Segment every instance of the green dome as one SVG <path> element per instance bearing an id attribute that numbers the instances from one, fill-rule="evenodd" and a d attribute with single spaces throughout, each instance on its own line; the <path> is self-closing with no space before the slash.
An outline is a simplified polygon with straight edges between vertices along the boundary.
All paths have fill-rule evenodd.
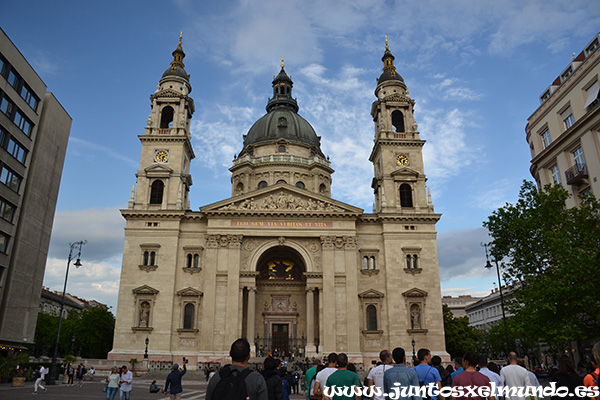
<path id="1" fill-rule="evenodd" d="M 247 135 L 244 136 L 244 147 L 253 144 L 258 144 L 262 142 L 273 141 L 280 139 L 285 139 L 294 142 L 305 144 L 309 146 L 320 146 L 320 139 L 316 134 L 313 128 L 306 120 L 291 109 L 283 108 L 272 110 L 258 120 L 254 124 L 250 129 Z"/>

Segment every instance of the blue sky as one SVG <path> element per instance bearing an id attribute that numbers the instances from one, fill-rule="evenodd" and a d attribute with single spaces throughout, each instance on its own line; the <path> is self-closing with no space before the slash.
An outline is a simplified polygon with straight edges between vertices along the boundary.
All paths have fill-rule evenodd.
<path id="1" fill-rule="evenodd" d="M 367 159 L 372 148 L 373 124 L 369 113 L 387 34 L 396 65 L 416 102 L 415 115 L 424 145 L 425 168 L 436 211 L 444 214 L 437 226 L 441 280 L 444 294 L 486 294 L 496 281 L 495 272 L 484 270 L 485 255 L 480 242 L 489 240 L 481 224 L 493 210 L 516 199 L 522 179 L 529 179 L 529 152 L 524 131 L 528 116 L 539 106 L 538 97 L 599 30 L 600 10 L 596 1 L 515 0 L 498 2 L 474 0 L 448 1 L 334 1 L 330 0 L 292 1 L 248 0 L 214 2 L 188 1 L 5 1 L 0 16 L 0 24 L 74 120 L 65 162 L 44 285 L 62 291 L 69 242 L 87 239 L 82 256 L 83 267 L 70 273 L 68 292 L 116 306 L 125 224 L 118 210 L 126 207 L 137 170 L 141 147 L 137 135 L 142 134 L 150 109 L 149 97 L 172 58 L 180 31 L 184 31 L 185 68 L 190 75 L 196 109 L 192 123 L 193 144 L 196 155 L 191 171 L 194 182 L 190 193 L 192 210 L 230 196 L 229 166 L 251 124 L 264 114 L 273 75 L 278 73 L 281 56 L 285 55 L 286 71 L 291 74 L 301 115 L 313 125 L 334 168 L 332 197 L 371 212 L 373 199 L 370 184 L 374 169 Z"/>

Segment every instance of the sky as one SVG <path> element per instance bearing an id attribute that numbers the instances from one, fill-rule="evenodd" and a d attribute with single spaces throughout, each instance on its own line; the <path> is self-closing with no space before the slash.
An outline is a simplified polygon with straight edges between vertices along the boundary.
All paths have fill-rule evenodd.
<path id="1" fill-rule="evenodd" d="M 190 0 L 72 1 L 23 0 L 3 2 L 0 25 L 73 118 L 43 285 L 62 291 L 70 243 L 85 239 L 81 269 L 70 269 L 67 291 L 82 298 L 98 300 L 116 309 L 125 224 L 119 210 L 126 208 L 138 168 L 141 145 L 137 136 L 143 133 L 150 110 L 149 98 L 170 62 L 182 30 L 185 70 L 189 73 L 196 110 L 192 120 L 192 142 L 196 156 L 190 168 L 193 179 L 190 195 L 192 210 L 231 196 L 229 167 L 242 146 L 242 137 L 264 113 L 274 75 L 279 72 L 282 54 L 302 115 L 322 138 L 322 151 L 330 157 L 334 171 L 331 197 L 371 212 L 373 166 L 368 160 L 373 143 L 374 127 L 370 111 L 387 35 L 396 66 L 416 103 L 414 113 L 424 144 L 424 165 L 436 212 L 444 214 L 437 225 L 439 266 L 443 295 L 486 295 L 497 284 L 496 271 L 485 270 L 485 253 L 481 243 L 490 240 L 482 224 L 495 209 L 516 200 L 523 179 L 531 180 L 529 151 L 524 130 L 528 118 L 539 105 L 539 96 L 600 30 L 600 8 L 596 1 L 514 0 L 494 1 L 472 0 L 435 1 L 331 0 L 283 1 L 279 0 L 195 1 Z"/>

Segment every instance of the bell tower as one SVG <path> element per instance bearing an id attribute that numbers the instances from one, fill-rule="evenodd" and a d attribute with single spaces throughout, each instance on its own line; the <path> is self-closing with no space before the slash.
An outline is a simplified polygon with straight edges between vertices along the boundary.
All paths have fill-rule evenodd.
<path id="1" fill-rule="evenodd" d="M 191 144 L 190 122 L 194 109 L 194 101 L 189 95 L 192 89 L 183 62 L 185 54 L 182 48 L 182 35 L 180 35 L 178 46 L 173 52 L 173 60 L 168 68 L 163 74 L 154 93 L 150 96 L 151 108 L 144 134 L 139 136 L 142 146 L 139 170 L 136 175 L 138 181 L 132 191 L 128 209 L 182 210 L 188 209 L 188 195 L 192 180 L 189 172 L 191 160 L 195 157 Z"/>
<path id="2" fill-rule="evenodd" d="M 403 79 L 397 72 L 393 62 L 395 58 L 390 51 L 386 36 L 386 47 L 382 60 L 384 65 L 375 90 L 376 101 L 372 105 L 371 113 L 375 126 L 374 146 L 369 159 L 374 165 L 374 177 L 372 183 L 375 199 L 373 209 L 373 213 L 424 212 L 433 212 L 433 205 L 425 184 L 426 180 L 423 164 L 422 149 L 425 141 L 420 139 L 417 125 L 414 119 L 413 108 L 415 101 L 409 96 L 409 92 Z"/>

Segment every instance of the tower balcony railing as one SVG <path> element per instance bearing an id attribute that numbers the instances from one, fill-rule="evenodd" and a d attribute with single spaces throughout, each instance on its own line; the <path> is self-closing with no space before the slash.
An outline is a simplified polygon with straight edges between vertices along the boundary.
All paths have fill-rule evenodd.
<path id="1" fill-rule="evenodd" d="M 249 155 L 245 155 L 238 158 L 233 161 L 234 166 L 247 162 L 254 164 L 260 164 L 278 162 L 282 162 L 306 165 L 309 166 L 309 165 L 318 164 L 328 167 L 330 163 L 326 160 L 322 158 L 317 156 L 309 158 L 291 155 L 273 155 L 258 157 L 252 157 Z"/>
<path id="2" fill-rule="evenodd" d="M 588 178 L 588 174 L 587 167 L 585 164 L 576 163 L 576 164 L 565 171 L 565 175 L 567 184 L 572 185 L 581 183 L 583 180 Z"/>

